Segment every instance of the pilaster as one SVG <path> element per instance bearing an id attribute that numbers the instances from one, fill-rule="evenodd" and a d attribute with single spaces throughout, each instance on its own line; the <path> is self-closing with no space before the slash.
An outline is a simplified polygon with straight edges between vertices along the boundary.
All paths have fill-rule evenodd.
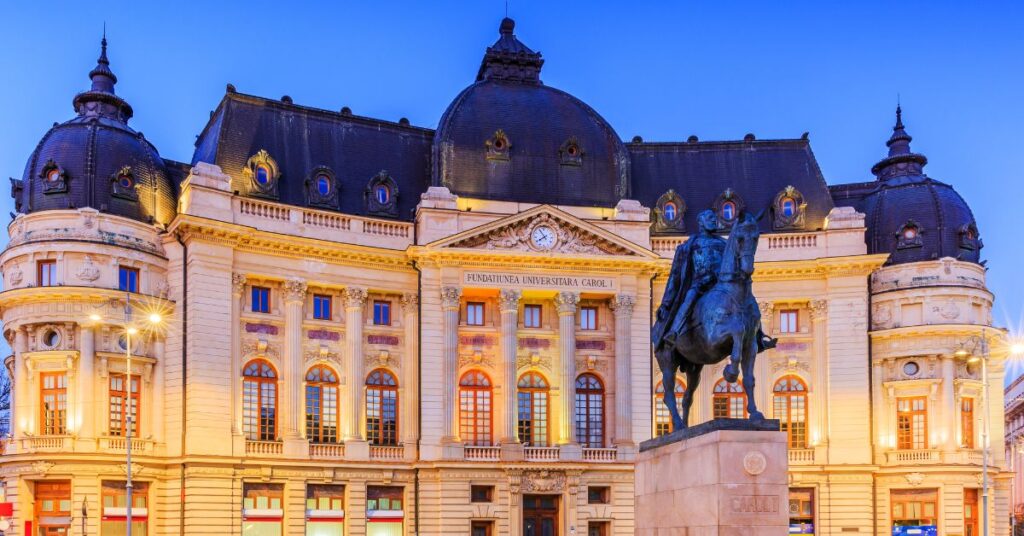
<path id="1" fill-rule="evenodd" d="M 92 387 L 95 379 L 95 333 L 92 326 L 82 325 L 80 329 L 80 351 L 78 380 L 81 385 L 79 390 L 78 417 L 79 426 L 78 437 L 85 439 L 91 439 L 95 437 L 95 420 L 96 390 Z"/>
<path id="2" fill-rule="evenodd" d="M 457 364 L 459 311 L 461 302 L 462 288 L 453 286 L 446 286 L 441 288 L 441 300 L 443 316 L 442 380 L 444 384 L 443 399 L 443 425 L 442 446 L 444 450 L 443 456 L 447 458 L 461 458 L 461 451 L 458 447 L 459 440 L 456 420 L 457 416 L 456 407 L 457 401 L 456 384 Z"/>
<path id="3" fill-rule="evenodd" d="M 633 311 L 636 299 L 634 295 L 628 294 L 618 294 L 609 301 L 609 305 L 614 312 L 615 320 L 615 388 L 614 443 L 619 446 L 634 446 L 629 433 L 631 424 L 629 417 L 632 413 L 631 372 L 630 356 L 631 352 L 632 332 L 631 327 Z"/>
<path id="4" fill-rule="evenodd" d="M 576 345 L 575 337 L 576 319 L 576 313 L 579 301 L 579 292 L 563 291 L 555 295 L 555 303 L 559 319 L 559 353 L 560 359 L 559 398 L 558 402 L 559 414 L 557 443 L 563 447 L 561 455 L 563 459 L 578 459 L 581 455 L 577 439 L 573 416 L 574 398 L 573 394 L 576 375 L 575 355 Z"/>
<path id="5" fill-rule="evenodd" d="M 347 287 L 344 293 L 345 317 L 346 331 L 345 336 L 346 378 L 348 403 L 344 429 L 347 456 L 351 456 L 351 450 L 369 451 L 355 444 L 365 442 L 364 428 L 365 406 L 363 398 L 365 379 L 365 367 L 362 347 L 363 335 L 364 309 L 367 298 L 367 289 L 359 287 Z"/>
<path id="6" fill-rule="evenodd" d="M 517 363 L 516 356 L 518 341 L 518 308 L 522 293 L 516 289 L 502 289 L 499 294 L 499 306 L 501 325 L 501 337 L 500 341 L 502 374 L 502 392 L 504 399 L 504 411 L 498 413 L 498 428 L 501 432 L 500 442 L 502 449 L 502 459 L 510 460 L 521 459 L 523 452 L 517 432 L 518 407 L 516 390 L 517 380 Z"/>
<path id="7" fill-rule="evenodd" d="M 302 438 L 302 430 L 300 423 L 302 410 L 301 389 L 303 373 L 302 366 L 302 333 L 303 307 L 306 297 L 307 285 L 304 280 L 293 278 L 285 281 L 283 288 L 285 315 L 284 363 L 282 408 L 284 417 L 282 430 L 285 441 L 294 441 Z"/>
<path id="8" fill-rule="evenodd" d="M 231 431 L 233 436 L 241 436 L 242 430 L 241 383 L 239 379 L 244 365 L 242 361 L 241 332 L 241 313 L 243 305 L 243 297 L 247 282 L 245 275 L 233 272 L 232 276 L 231 331 L 231 372 L 232 376 L 231 383 L 232 408 L 231 417 Z"/>
<path id="9" fill-rule="evenodd" d="M 414 445 L 418 439 L 417 433 L 418 427 L 418 405 L 420 397 L 417 389 L 419 376 L 418 365 L 418 358 L 419 346 L 418 342 L 419 328 L 418 320 L 419 308 L 419 295 L 411 292 L 402 295 L 400 302 L 403 313 L 404 345 L 402 369 L 404 390 L 402 424 L 401 429 L 402 443 L 407 446 Z"/>

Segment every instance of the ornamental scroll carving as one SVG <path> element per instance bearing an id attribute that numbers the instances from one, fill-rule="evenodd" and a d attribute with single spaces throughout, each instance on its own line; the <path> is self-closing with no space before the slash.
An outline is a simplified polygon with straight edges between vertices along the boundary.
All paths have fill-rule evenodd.
<path id="1" fill-rule="evenodd" d="M 346 308 L 362 308 L 366 302 L 368 294 L 367 289 L 360 287 L 348 287 L 344 290 L 343 297 Z"/>
<path id="2" fill-rule="evenodd" d="M 560 492 L 564 490 L 566 486 L 566 474 L 562 472 L 544 470 L 538 471 L 527 471 L 523 473 L 521 478 L 520 489 L 522 493 L 543 492 Z"/>
<path id="3" fill-rule="evenodd" d="M 79 280 L 91 282 L 96 281 L 100 275 L 100 270 L 93 262 L 91 256 L 86 255 L 82 265 L 76 273 L 75 275 Z"/>
<path id="4" fill-rule="evenodd" d="M 536 353 L 517 356 L 516 362 L 517 366 L 517 370 L 532 368 L 542 369 L 551 372 L 551 365 L 550 358 Z"/>
<path id="5" fill-rule="evenodd" d="M 821 300 L 811 300 L 808 307 L 809 313 L 812 320 L 822 319 L 827 317 L 828 311 L 828 301 L 823 299 Z"/>
<path id="6" fill-rule="evenodd" d="M 247 283 L 247 279 L 245 275 L 238 273 L 232 273 L 232 289 L 234 294 L 239 296 L 243 294 L 245 287 Z"/>
<path id="7" fill-rule="evenodd" d="M 609 300 L 609 306 L 617 316 L 627 317 L 632 315 L 636 300 L 635 295 L 625 294 L 618 294 Z"/>
<path id="8" fill-rule="evenodd" d="M 555 295 L 554 301 L 559 315 L 570 314 L 575 314 L 579 302 L 580 294 L 576 292 L 566 291 L 562 291 Z"/>
<path id="9" fill-rule="evenodd" d="M 499 310 L 502 312 L 510 311 L 514 312 L 518 310 L 518 306 L 522 295 L 521 291 L 517 289 L 502 289 L 499 293 Z"/>
<path id="10" fill-rule="evenodd" d="M 416 312 L 419 304 L 419 295 L 416 293 L 404 293 L 400 298 L 400 304 L 406 312 Z"/>
<path id="11" fill-rule="evenodd" d="M 441 288 L 441 299 L 443 308 L 449 310 L 455 309 L 456 311 L 459 307 L 462 294 L 462 289 L 459 287 L 447 286 Z"/>
<path id="12" fill-rule="evenodd" d="M 603 239 L 592 233 L 566 223 L 549 214 L 543 213 L 529 220 L 521 220 L 480 235 L 467 238 L 452 245 L 454 247 L 465 247 L 489 249 L 514 249 L 526 251 L 550 251 L 569 254 L 614 254 L 619 255 L 630 254 L 627 249 L 612 242 Z M 556 236 L 555 246 L 541 250 L 537 248 L 531 239 L 531 234 L 535 228 L 542 225 L 551 228 Z"/>
<path id="13" fill-rule="evenodd" d="M 301 302 L 305 300 L 307 289 L 307 284 L 304 280 L 296 278 L 290 278 L 284 282 L 283 286 L 285 302 Z"/>

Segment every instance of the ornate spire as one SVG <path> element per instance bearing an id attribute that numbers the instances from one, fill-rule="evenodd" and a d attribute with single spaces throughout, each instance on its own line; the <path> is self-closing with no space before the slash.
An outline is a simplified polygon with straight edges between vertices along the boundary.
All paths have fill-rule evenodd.
<path id="1" fill-rule="evenodd" d="M 500 38 L 486 52 L 477 75 L 477 80 L 502 80 L 540 84 L 539 74 L 543 63 L 540 52 L 534 52 L 517 39 L 514 34 L 515 22 L 507 17 L 502 20 L 499 29 Z"/>
<path id="2" fill-rule="evenodd" d="M 126 101 L 115 95 L 115 85 L 118 79 L 111 70 L 109 61 L 107 57 L 107 41 L 104 33 L 101 43 L 101 52 L 96 65 L 89 74 L 92 83 L 90 90 L 76 95 L 73 102 L 74 108 L 79 115 L 88 116 L 100 116 L 112 118 L 125 122 L 133 115 L 132 108 Z"/>
<path id="3" fill-rule="evenodd" d="M 901 106 L 897 104 L 896 113 L 896 123 L 893 129 L 893 133 L 886 143 L 889 149 L 887 157 L 875 164 L 872 168 L 872 173 L 882 180 L 894 177 L 912 175 L 923 175 L 923 168 L 927 163 L 927 157 L 912 152 L 910 146 L 912 138 L 906 131 L 903 123 Z"/>
<path id="4" fill-rule="evenodd" d="M 107 42 L 104 31 L 104 36 L 101 41 L 101 53 L 97 61 L 97 65 L 89 74 L 92 84 L 91 91 L 101 91 L 113 94 L 115 85 L 117 81 L 116 77 L 109 67 L 109 61 L 107 57 Z"/>

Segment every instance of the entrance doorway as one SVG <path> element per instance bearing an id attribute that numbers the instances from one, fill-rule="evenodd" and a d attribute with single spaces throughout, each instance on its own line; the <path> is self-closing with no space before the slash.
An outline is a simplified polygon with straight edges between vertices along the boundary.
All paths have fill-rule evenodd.
<path id="1" fill-rule="evenodd" d="M 523 495 L 523 536 L 558 536 L 559 514 L 559 497 L 554 495 Z"/>

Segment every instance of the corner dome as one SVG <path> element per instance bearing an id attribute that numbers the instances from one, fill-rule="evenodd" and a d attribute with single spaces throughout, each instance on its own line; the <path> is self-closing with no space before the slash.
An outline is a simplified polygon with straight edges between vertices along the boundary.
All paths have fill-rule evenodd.
<path id="1" fill-rule="evenodd" d="M 499 40 L 486 51 L 475 82 L 458 95 L 441 118 L 433 143 L 432 185 L 448 187 L 453 193 L 471 198 L 578 206 L 614 206 L 620 199 L 629 195 L 629 160 L 624 144 L 609 124 L 593 109 L 568 93 L 543 85 L 539 76 L 543 61 L 539 52 L 534 52 L 516 38 L 512 18 L 501 22 Z"/>
<path id="2" fill-rule="evenodd" d="M 131 106 L 114 92 L 117 79 L 109 67 L 107 56 L 107 43 L 104 36 L 97 65 L 89 74 L 92 84 L 90 89 L 75 96 L 73 102 L 77 117 L 60 124 L 56 124 L 44 135 L 29 158 L 21 180 L 12 179 L 12 196 L 15 200 L 16 211 L 26 213 L 48 210 L 90 207 L 100 211 L 151 223 L 168 224 L 173 217 L 175 208 L 174 189 L 164 162 L 153 145 L 126 124 L 133 114 Z"/>
<path id="3" fill-rule="evenodd" d="M 901 264 L 950 257 L 963 261 L 979 263 L 982 244 L 971 209 L 964 200 L 950 185 L 930 178 L 923 171 L 927 158 L 910 150 L 911 137 L 904 129 L 901 109 L 897 106 L 895 127 L 887 144 L 889 151 L 888 156 L 873 166 L 871 171 L 877 176 L 878 184 L 875 190 L 864 199 L 863 208 L 866 215 L 868 248 L 870 253 L 890 253 L 889 264 Z"/>

